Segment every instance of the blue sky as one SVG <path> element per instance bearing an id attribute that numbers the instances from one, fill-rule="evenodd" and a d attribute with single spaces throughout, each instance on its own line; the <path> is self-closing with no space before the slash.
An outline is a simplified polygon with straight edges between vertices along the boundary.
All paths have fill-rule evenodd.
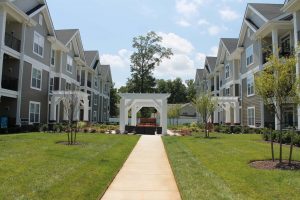
<path id="1" fill-rule="evenodd" d="M 133 37 L 144 34 L 152 30 L 160 34 L 163 38 L 163 45 L 173 48 L 174 55 L 171 60 L 166 60 L 155 70 L 154 74 L 156 78 L 172 79 L 179 77 L 185 80 L 194 78 L 196 69 L 203 67 L 204 59 L 206 55 L 216 55 L 218 45 L 220 37 L 238 37 L 243 17 L 247 3 L 283 3 L 285 0 L 176 0 L 79 0 L 47 0 L 54 25 L 56 29 L 79 28 L 85 50 L 99 50 L 102 63 L 111 65 L 113 80 L 117 87 L 124 85 L 130 75 L 130 64 L 129 57 L 133 50 L 131 47 Z"/>

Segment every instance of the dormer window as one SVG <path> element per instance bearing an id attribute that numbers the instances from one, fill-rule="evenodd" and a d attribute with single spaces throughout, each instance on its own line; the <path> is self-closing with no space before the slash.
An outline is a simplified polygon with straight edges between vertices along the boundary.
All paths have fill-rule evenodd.
<path id="1" fill-rule="evenodd" d="M 67 58 L 67 63 L 66 70 L 70 73 L 72 73 L 73 69 L 73 61 L 72 57 L 68 55 Z"/>
<path id="2" fill-rule="evenodd" d="M 39 16 L 39 23 L 42 27 L 43 23 L 43 15 L 41 13 Z"/>

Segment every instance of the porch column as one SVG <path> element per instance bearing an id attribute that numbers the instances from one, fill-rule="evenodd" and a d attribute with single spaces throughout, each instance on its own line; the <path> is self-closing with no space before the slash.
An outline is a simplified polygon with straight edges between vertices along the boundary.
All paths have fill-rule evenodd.
<path id="1" fill-rule="evenodd" d="M 56 114 L 57 116 L 56 109 L 56 104 L 57 106 L 56 101 L 56 97 L 54 96 L 52 96 L 51 100 L 50 115 L 50 121 L 56 121 Z"/>
<path id="2" fill-rule="evenodd" d="M 239 103 L 237 102 L 235 103 L 234 104 L 234 124 L 240 124 L 240 114 Z"/>
<path id="3" fill-rule="evenodd" d="M 167 108 L 168 104 L 167 103 L 167 99 L 163 99 L 165 100 L 162 100 L 162 106 L 161 111 L 162 109 L 162 113 L 161 117 L 162 116 L 161 120 L 162 128 L 162 134 L 166 135 L 167 133 L 167 123 L 168 125 L 167 120 L 168 120 L 167 117 L 167 111 L 168 113 Z"/>
<path id="4" fill-rule="evenodd" d="M 214 110 L 214 119 L 213 123 L 216 124 L 220 123 L 219 122 L 219 113 L 217 109 L 215 112 Z"/>
<path id="5" fill-rule="evenodd" d="M 129 120 L 128 116 L 129 108 L 125 108 L 125 125 L 129 125 Z"/>
<path id="6" fill-rule="evenodd" d="M 6 15 L 7 15 L 5 10 L 0 10 L 0 45 L 1 43 L 0 50 L 0 89 L 2 88 L 1 83 L 2 85 L 2 78 L 3 64 L 4 54 L 2 50 L 4 45 L 5 38 L 6 24 Z"/>
<path id="7" fill-rule="evenodd" d="M 85 122 L 89 121 L 89 101 L 87 96 L 85 97 L 84 98 L 84 121 L 87 121 Z"/>
<path id="8" fill-rule="evenodd" d="M 120 132 L 123 133 L 125 132 L 125 99 L 123 98 L 121 98 L 120 103 L 120 113 L 119 111 L 120 115 L 120 123 L 119 121 L 120 127 Z"/>
<path id="9" fill-rule="evenodd" d="M 277 29 L 273 29 L 272 32 L 272 45 L 273 55 L 279 57 L 279 51 L 278 47 L 279 49 L 278 42 L 278 31 Z"/>
<path id="10" fill-rule="evenodd" d="M 298 11 L 293 13 L 294 25 L 294 40 L 295 44 L 294 45 L 297 50 L 296 55 L 297 62 L 296 65 L 296 74 L 298 77 L 299 79 L 300 75 L 300 45 L 299 47 L 300 41 L 300 11 Z M 300 130 L 300 105 L 298 105 L 297 110 L 297 129 Z"/>
<path id="11" fill-rule="evenodd" d="M 226 103 L 225 106 L 225 124 L 230 124 L 231 122 L 230 108 L 230 104 L 228 103 Z"/>

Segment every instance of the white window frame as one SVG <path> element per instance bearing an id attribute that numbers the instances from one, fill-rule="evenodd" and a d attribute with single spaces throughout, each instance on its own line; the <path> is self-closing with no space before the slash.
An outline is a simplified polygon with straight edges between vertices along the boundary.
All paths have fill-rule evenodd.
<path id="1" fill-rule="evenodd" d="M 254 62 L 254 50 L 253 43 L 251 46 L 247 47 L 246 52 L 246 65 L 247 67 L 251 66 Z M 249 59 L 251 58 L 252 56 L 252 58 L 251 62 L 249 61 L 248 63 L 248 59 Z"/>
<path id="2" fill-rule="evenodd" d="M 247 125 L 250 127 L 256 127 L 255 122 L 255 107 L 247 107 Z M 249 118 L 250 120 L 249 115 L 249 110 L 253 110 L 253 125 L 249 123 Z"/>
<path id="3" fill-rule="evenodd" d="M 225 79 L 229 79 L 231 76 L 230 70 L 230 66 L 228 63 L 225 67 Z"/>
<path id="4" fill-rule="evenodd" d="M 56 51 L 52 48 L 51 47 L 51 51 L 50 55 L 51 53 L 50 58 L 50 64 L 53 68 L 55 65 L 56 58 L 55 60 L 56 55 Z M 53 59 L 53 64 L 52 62 Z"/>
<path id="5" fill-rule="evenodd" d="M 50 77 L 49 84 L 49 93 L 52 94 L 54 90 L 54 81 L 54 77 Z M 52 79 L 53 81 L 51 81 Z"/>
<path id="6" fill-rule="evenodd" d="M 247 97 L 250 97 L 255 95 L 254 82 L 254 75 L 249 75 L 251 76 L 248 76 L 246 80 L 247 82 Z M 250 83 L 249 83 L 251 79 L 252 82 L 251 85 L 252 83 L 253 93 L 250 93 L 249 95 L 249 87 Z"/>
<path id="7" fill-rule="evenodd" d="M 32 66 L 31 73 L 31 83 L 30 88 L 36 90 L 41 91 L 42 87 L 42 72 L 44 72 L 40 69 L 33 67 Z M 33 85 L 33 71 L 35 70 L 40 72 L 40 87 L 39 88 L 34 86 Z M 37 77 L 36 79 L 38 80 Z"/>
<path id="8" fill-rule="evenodd" d="M 43 15 L 41 13 L 39 16 L 39 23 L 42 27 L 43 23 Z"/>
<path id="9" fill-rule="evenodd" d="M 33 53 L 43 58 L 44 54 L 44 41 L 45 41 L 43 36 L 37 32 L 35 31 L 34 30 L 33 46 Z M 39 46 L 38 47 L 38 52 L 35 51 L 35 45 Z M 42 50 L 41 55 L 39 51 L 41 47 Z"/>
<path id="10" fill-rule="evenodd" d="M 98 99 L 97 95 L 94 94 L 93 96 L 94 96 L 93 102 L 94 100 L 94 105 L 98 105 L 98 101 L 97 103 Z"/>
<path id="11" fill-rule="evenodd" d="M 30 101 L 29 104 L 29 116 L 28 114 L 29 118 L 28 116 L 29 120 L 29 124 L 40 123 L 40 119 L 41 115 L 40 116 L 41 110 L 41 104 L 40 102 Z M 35 115 L 38 113 L 35 113 L 35 110 L 33 114 L 34 114 L 34 122 L 31 122 L 31 115 L 30 117 L 31 113 L 31 105 L 35 105 L 34 106 L 38 105 L 39 107 L 38 119 L 36 122 Z M 34 107 L 34 111 L 36 108 L 37 107 Z"/>
<path id="12" fill-rule="evenodd" d="M 73 58 L 69 55 L 67 55 L 67 58 L 66 71 L 72 74 L 73 72 Z M 71 67 L 71 69 L 68 68 Z"/>
<path id="13" fill-rule="evenodd" d="M 68 82 L 66 82 L 65 87 L 65 91 L 71 91 L 72 89 L 72 84 Z M 66 87 L 69 86 L 70 86 L 70 88 Z"/>

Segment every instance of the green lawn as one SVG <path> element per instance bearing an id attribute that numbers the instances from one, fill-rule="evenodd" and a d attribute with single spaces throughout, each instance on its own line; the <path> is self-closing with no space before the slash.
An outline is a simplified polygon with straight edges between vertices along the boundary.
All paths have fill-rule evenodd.
<path id="1" fill-rule="evenodd" d="M 286 171 L 274 170 L 272 171 L 255 169 L 248 166 L 250 160 L 270 159 L 270 145 L 261 141 L 261 135 L 234 135 L 212 134 L 217 139 L 205 139 L 201 137 L 164 137 L 163 140 L 183 199 L 188 200 L 211 199 L 209 200 L 218 199 L 276 199 L 299 199 L 300 189 L 300 171 Z M 300 148 L 294 150 L 294 159 L 300 160 Z M 288 152 L 288 147 L 284 147 L 284 153 L 286 159 Z"/>
<path id="2" fill-rule="evenodd" d="M 55 142 L 67 140 L 66 135 L 35 133 L 30 134 L 8 135 L 0 135 L 0 200 L 11 199 L 41 199 L 45 200 L 72 199 L 92 200 L 103 194 L 125 161 L 138 140 L 138 136 L 119 136 L 92 134 L 78 134 L 78 141 L 83 143 L 83 145 L 77 146 L 67 146 Z"/>

